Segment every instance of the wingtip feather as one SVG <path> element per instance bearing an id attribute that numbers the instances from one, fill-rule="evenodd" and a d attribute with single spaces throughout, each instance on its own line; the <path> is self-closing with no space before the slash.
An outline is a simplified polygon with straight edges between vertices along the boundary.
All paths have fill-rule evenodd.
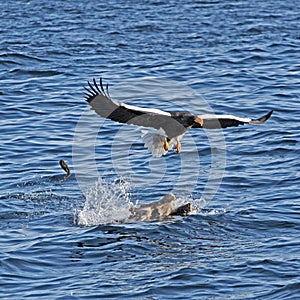
<path id="1" fill-rule="evenodd" d="M 103 77 L 100 77 L 99 81 L 99 85 L 94 77 L 91 82 L 89 81 L 87 81 L 87 86 L 82 85 L 84 86 L 83 87 L 86 91 L 84 94 L 86 99 L 85 100 L 90 103 L 96 96 L 100 95 L 110 98 L 109 92 L 108 89 L 108 84 L 106 84 L 106 89 L 104 89 L 102 78 Z"/>
<path id="2" fill-rule="evenodd" d="M 260 118 L 252 120 L 248 123 L 252 124 L 261 124 L 267 121 L 271 116 L 273 112 L 273 110 L 272 110 L 265 115 Z"/>

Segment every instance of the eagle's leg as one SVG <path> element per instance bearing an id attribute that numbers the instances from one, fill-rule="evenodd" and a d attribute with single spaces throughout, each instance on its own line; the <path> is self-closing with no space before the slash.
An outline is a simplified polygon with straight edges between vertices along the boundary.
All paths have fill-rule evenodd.
<path id="1" fill-rule="evenodd" d="M 170 139 L 169 138 L 165 138 L 164 145 L 163 146 L 165 151 L 168 151 L 169 149 L 169 143 Z"/>
<path id="2" fill-rule="evenodd" d="M 181 152 L 181 144 L 179 140 L 176 140 L 176 144 L 174 148 L 174 150 L 176 150 L 178 154 Z"/>

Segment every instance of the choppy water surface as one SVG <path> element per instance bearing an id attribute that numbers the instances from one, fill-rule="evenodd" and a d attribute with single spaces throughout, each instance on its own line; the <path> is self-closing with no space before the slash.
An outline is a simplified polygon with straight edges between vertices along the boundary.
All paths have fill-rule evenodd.
<path id="1" fill-rule="evenodd" d="M 0 4 L 0 70 L 1 90 L 0 197 L 1 299 L 90 299 L 94 298 L 169 299 L 296 299 L 300 297 L 299 176 L 300 62 L 300 4 L 296 1 L 146 1 L 138 3 L 134 1 L 7 1 Z M 152 158 L 142 144 L 139 129 L 102 120 L 87 108 L 82 92 L 86 81 L 101 76 L 110 84 L 111 96 L 131 104 L 173 110 L 183 110 L 197 113 L 212 112 L 258 117 L 273 108 L 276 112 L 265 125 L 227 129 L 223 132 L 210 133 L 199 130 L 192 131 L 184 137 L 181 156 L 173 152 L 160 159 Z M 124 224 L 129 205 L 157 200 L 170 191 L 176 195 L 179 203 L 192 202 L 196 207 L 196 213 L 188 217 L 158 222 Z M 65 159 L 71 167 L 72 175 L 67 181 L 58 164 L 59 159 Z"/>

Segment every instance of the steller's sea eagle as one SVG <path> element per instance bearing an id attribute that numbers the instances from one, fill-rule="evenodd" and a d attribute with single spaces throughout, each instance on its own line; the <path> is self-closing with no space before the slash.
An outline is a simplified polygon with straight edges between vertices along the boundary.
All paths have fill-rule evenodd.
<path id="1" fill-rule="evenodd" d="M 260 118 L 256 119 L 238 117 L 231 115 L 196 115 L 186 112 L 168 112 L 153 108 L 143 108 L 118 102 L 110 98 L 107 84 L 105 89 L 104 89 L 101 77 L 98 85 L 94 78 L 92 84 L 88 81 L 88 87 L 83 87 L 87 90 L 86 96 L 86 100 L 94 111 L 102 117 L 118 122 L 156 129 L 155 131 L 148 131 L 144 130 L 142 135 L 145 145 L 152 154 L 156 157 L 160 157 L 173 147 L 179 154 L 181 150 L 181 145 L 180 141 L 185 132 L 192 128 L 217 129 L 248 124 L 260 124 L 269 119 L 273 111 L 272 110 Z"/>

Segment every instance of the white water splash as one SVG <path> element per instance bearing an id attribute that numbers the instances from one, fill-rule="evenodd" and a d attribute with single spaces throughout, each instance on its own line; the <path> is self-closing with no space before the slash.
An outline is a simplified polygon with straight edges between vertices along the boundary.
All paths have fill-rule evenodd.
<path id="1" fill-rule="evenodd" d="M 126 221 L 131 216 L 130 208 L 133 204 L 131 203 L 128 191 L 130 184 L 124 180 L 117 180 L 109 182 L 104 181 L 103 179 L 99 177 L 98 181 L 85 192 L 86 201 L 82 210 L 76 212 L 75 218 L 76 220 L 76 224 L 82 226 L 92 226 L 106 224 L 118 223 Z"/>
<path id="2" fill-rule="evenodd" d="M 82 209 L 75 211 L 75 223 L 80 226 L 94 226 L 107 224 L 126 223 L 132 215 L 132 207 L 135 206 L 130 200 L 130 195 L 128 191 L 131 183 L 123 179 L 118 179 L 107 181 L 100 177 L 85 193 L 86 200 Z M 175 202 L 175 206 L 180 206 L 189 203 L 193 205 L 194 210 L 192 214 L 198 214 L 202 213 L 202 209 L 208 204 L 203 198 L 198 199 L 194 199 L 191 197 L 186 198 L 184 197 L 178 197 Z"/>

